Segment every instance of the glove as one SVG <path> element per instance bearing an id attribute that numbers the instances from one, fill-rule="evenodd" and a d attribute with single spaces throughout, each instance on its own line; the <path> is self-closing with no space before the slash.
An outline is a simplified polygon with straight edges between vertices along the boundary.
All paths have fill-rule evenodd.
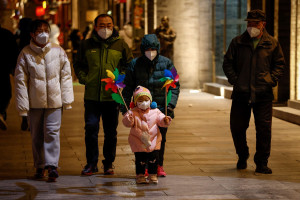
<path id="1" fill-rule="evenodd" d="M 173 108 L 168 106 L 167 109 L 167 116 L 169 116 L 173 119 L 175 117 L 174 113 L 174 109 Z"/>
<path id="2" fill-rule="evenodd" d="M 151 146 L 150 135 L 146 132 L 144 131 L 143 133 L 142 131 L 141 140 L 146 147 L 147 148 Z"/>

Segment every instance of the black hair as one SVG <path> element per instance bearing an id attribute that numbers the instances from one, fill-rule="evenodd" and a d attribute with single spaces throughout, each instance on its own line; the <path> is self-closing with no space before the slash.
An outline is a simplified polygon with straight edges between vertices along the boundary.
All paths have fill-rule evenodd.
<path id="1" fill-rule="evenodd" d="M 46 20 L 42 20 L 38 19 L 31 22 L 31 30 L 30 28 L 31 32 L 30 30 L 31 33 L 35 33 L 38 28 L 42 26 L 42 24 L 46 24 L 49 28 L 49 30 L 51 30 L 50 25 Z"/>
<path id="2" fill-rule="evenodd" d="M 111 16 L 107 14 L 101 14 L 97 16 L 94 21 L 94 24 L 96 27 L 98 18 L 103 18 L 107 17 L 111 18 L 111 19 L 114 25 L 114 21 L 112 17 L 113 16 Z"/>

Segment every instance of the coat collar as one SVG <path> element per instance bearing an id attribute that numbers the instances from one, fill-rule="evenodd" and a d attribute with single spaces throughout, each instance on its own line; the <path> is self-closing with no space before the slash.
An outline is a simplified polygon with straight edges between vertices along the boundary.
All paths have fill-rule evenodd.
<path id="1" fill-rule="evenodd" d="M 50 50 L 51 48 L 51 44 L 52 43 L 48 42 L 45 47 L 43 47 L 43 48 L 36 45 L 33 41 L 32 39 L 30 42 L 30 48 L 35 52 L 38 54 L 41 54 Z"/>

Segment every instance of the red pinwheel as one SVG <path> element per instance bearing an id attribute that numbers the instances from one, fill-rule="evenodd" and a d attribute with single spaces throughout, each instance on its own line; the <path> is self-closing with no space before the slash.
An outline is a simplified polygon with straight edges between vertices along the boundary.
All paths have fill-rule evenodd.
<path id="1" fill-rule="evenodd" d="M 120 75 L 118 69 L 116 68 L 114 72 L 109 71 L 111 70 L 106 70 L 108 78 L 101 79 L 101 81 L 106 82 L 105 90 L 111 89 L 113 93 L 112 94 L 112 99 L 118 103 L 125 105 L 126 109 L 128 110 L 127 106 L 123 98 L 120 88 L 124 88 L 125 86 L 125 84 L 123 82 L 125 78 L 125 75 Z M 120 92 L 119 93 L 119 94 L 116 93 Z"/>

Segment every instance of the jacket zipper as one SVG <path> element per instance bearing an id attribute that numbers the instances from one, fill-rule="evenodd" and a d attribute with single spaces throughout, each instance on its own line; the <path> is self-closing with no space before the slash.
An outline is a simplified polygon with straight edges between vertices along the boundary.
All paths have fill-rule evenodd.
<path id="1" fill-rule="evenodd" d="M 47 71 L 47 67 L 45 55 L 45 52 L 42 53 L 45 64 L 45 76 L 46 84 L 45 88 L 46 92 L 46 108 L 50 107 L 48 105 L 49 100 L 48 97 L 48 84 Z"/>
<path id="2" fill-rule="evenodd" d="M 102 74 L 102 67 L 101 65 L 103 60 L 103 56 L 101 56 L 101 54 L 102 50 L 104 55 L 105 52 L 101 47 L 99 53 L 100 54 L 99 57 L 100 57 L 99 66 L 99 74 L 98 78 L 99 84 L 98 94 L 98 98 L 99 102 L 101 99 L 100 94 L 101 96 L 101 85 L 102 87 L 101 83 L 102 85 L 100 78 L 101 80 Z"/>

